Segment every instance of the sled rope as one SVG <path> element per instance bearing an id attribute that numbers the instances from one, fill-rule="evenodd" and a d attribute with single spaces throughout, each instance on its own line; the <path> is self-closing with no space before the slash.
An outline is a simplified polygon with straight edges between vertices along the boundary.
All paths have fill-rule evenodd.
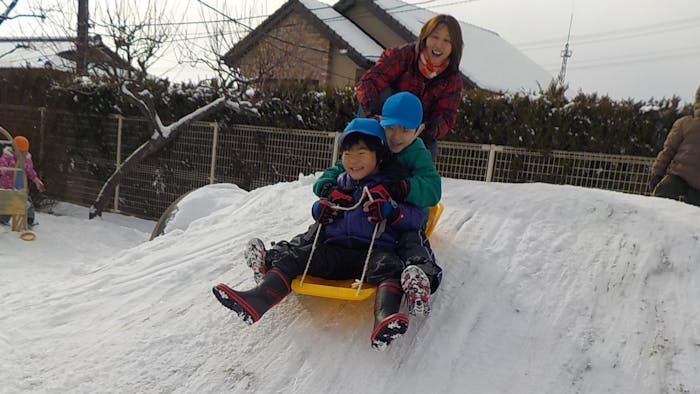
<path id="1" fill-rule="evenodd" d="M 313 255 L 316 248 L 317 242 L 320 232 L 321 229 L 323 225 L 319 222 L 318 225 L 315 236 L 309 256 L 308 260 L 307 261 L 305 269 L 300 280 L 300 287 L 303 286 L 304 281 L 308 271 Z"/>
<path id="2" fill-rule="evenodd" d="M 362 284 L 364 280 L 375 239 L 376 239 L 380 223 L 376 223 L 363 268 L 362 274 L 357 287 L 356 295 L 359 295 L 362 288 Z M 323 225 L 319 222 L 310 253 L 306 265 L 305 269 L 300 280 L 300 286 L 303 286 L 304 281 L 308 271 L 317 243 L 320 233 L 320 231 Z M 370 202 L 374 201 L 367 186 L 364 186 L 362 194 L 358 202 L 354 205 L 350 207 L 343 207 L 338 205 L 334 205 L 335 210 L 343 210 L 345 211 L 355 209 L 361 205 L 366 196 Z"/>
<path id="3" fill-rule="evenodd" d="M 374 232 L 372 238 L 365 261 L 361 277 L 357 287 L 356 296 L 359 296 L 366 273 L 368 266 L 369 261 L 375 239 L 377 235 L 378 229 L 380 224 L 379 222 L 375 224 Z"/>

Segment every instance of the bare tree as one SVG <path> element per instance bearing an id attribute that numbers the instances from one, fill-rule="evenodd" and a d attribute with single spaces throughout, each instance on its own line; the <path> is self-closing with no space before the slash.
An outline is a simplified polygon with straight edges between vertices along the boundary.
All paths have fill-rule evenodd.
<path id="1" fill-rule="evenodd" d="M 185 130 L 190 123 L 214 113 L 224 108 L 242 113 L 258 114 L 253 105 L 240 99 L 242 92 L 250 81 L 239 77 L 236 69 L 227 69 L 217 60 L 209 65 L 215 70 L 220 69 L 218 80 L 211 85 L 216 87 L 218 98 L 168 125 L 164 124 L 156 108 L 156 100 L 148 88 L 150 80 L 156 79 L 148 73 L 154 63 L 167 51 L 172 51 L 175 43 L 180 42 L 192 49 L 192 43 L 179 27 L 181 23 L 176 18 L 173 10 L 182 5 L 182 1 L 148 0 L 123 0 L 115 2 L 98 3 L 91 19 L 91 25 L 102 33 L 107 44 L 112 45 L 119 58 L 106 59 L 97 57 L 89 57 L 89 70 L 100 78 L 105 79 L 118 90 L 119 94 L 136 107 L 149 125 L 151 137 L 130 154 L 105 182 L 90 209 L 90 218 L 101 215 L 122 177 L 145 159 L 159 152 Z M 34 0 L 37 8 L 47 13 L 72 36 L 73 31 L 64 26 L 75 26 L 77 11 L 71 0 L 66 8 L 71 15 L 61 12 L 62 6 L 67 0 Z M 222 59 L 221 53 L 231 48 L 225 46 L 231 43 L 223 33 L 211 38 L 212 43 L 208 49 L 200 50 L 208 59 Z"/>
<path id="2" fill-rule="evenodd" d="M 255 61 L 259 66 L 256 72 L 243 76 L 238 68 L 230 66 L 224 55 L 237 43 L 252 31 L 254 26 L 267 17 L 266 3 L 258 0 L 239 0 L 235 2 L 221 0 L 213 2 L 200 1 L 200 19 L 208 21 L 201 26 L 205 32 L 194 33 L 206 37 L 205 45 L 197 45 L 188 33 L 183 33 L 179 50 L 180 61 L 195 66 L 204 66 L 215 73 L 217 80 L 224 89 L 237 88 L 244 91 L 249 85 L 257 84 L 270 76 L 272 71 L 281 62 L 276 57 L 269 54 L 261 53 L 257 55 Z"/>
<path id="3" fill-rule="evenodd" d="M 19 2 L 19 0 L 12 0 L 8 5 L 3 0 L 2 4 L 5 6 L 5 10 L 0 14 L 0 25 L 2 25 L 5 21 L 13 19 L 26 17 L 33 18 L 37 18 L 44 19 L 47 17 L 42 13 L 16 14 L 10 15 L 13 11 Z"/>
<path id="4" fill-rule="evenodd" d="M 216 112 L 225 107 L 238 112 L 246 112 L 255 113 L 249 104 L 236 102 L 227 97 L 223 96 L 185 116 L 167 126 L 163 125 L 157 113 L 152 95 L 146 89 L 135 94 L 129 89 L 129 82 L 125 82 L 122 86 L 122 92 L 137 106 L 148 122 L 150 127 L 154 132 L 151 138 L 140 146 L 115 170 L 102 187 L 96 199 L 90 209 L 89 218 L 100 216 L 123 175 L 133 168 L 146 158 L 160 151 L 171 141 L 177 138 L 191 122 Z"/>
<path id="5" fill-rule="evenodd" d="M 124 71 L 110 66 L 104 68 L 113 81 L 118 81 L 122 95 L 137 107 L 148 123 L 153 136 L 133 152 L 114 172 L 107 180 L 100 191 L 90 210 L 90 218 L 100 215 L 120 181 L 122 176 L 146 158 L 160 151 L 183 132 L 190 123 L 225 108 L 239 112 L 256 113 L 249 102 L 239 103 L 240 94 L 243 81 L 233 73 L 221 74 L 222 79 L 217 85 L 219 98 L 166 126 L 158 115 L 152 94 L 145 87 L 149 68 L 160 55 L 163 49 L 168 47 L 178 33 L 172 18 L 150 0 L 146 3 L 140 0 L 131 3 L 125 2 L 119 3 L 116 9 L 107 12 L 108 16 L 105 25 L 118 53 L 130 64 L 136 64 L 137 68 Z M 135 12 L 138 6 L 142 12 Z"/>
<path id="6" fill-rule="evenodd" d="M 130 1 L 121 1 L 108 5 L 104 13 L 105 20 L 101 25 L 107 31 L 107 35 L 113 43 L 116 53 L 130 65 L 136 65 L 137 69 L 130 69 L 127 73 L 129 79 L 136 80 L 145 78 L 149 68 L 153 63 L 161 58 L 163 51 L 168 49 L 170 38 L 176 33 L 177 27 L 170 23 L 173 19 L 172 13 L 168 13 L 164 7 L 157 6 L 154 0 L 132 0 Z"/>
<path id="7" fill-rule="evenodd" d="M 6 7 L 5 11 L 1 14 L 0 15 L 0 26 L 5 20 L 10 19 L 9 13 L 14 9 L 18 2 L 18 0 L 12 0 Z"/>

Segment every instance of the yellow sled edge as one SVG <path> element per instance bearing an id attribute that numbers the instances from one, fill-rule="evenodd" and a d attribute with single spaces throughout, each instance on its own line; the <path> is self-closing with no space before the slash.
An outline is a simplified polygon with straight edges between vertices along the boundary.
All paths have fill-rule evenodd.
<path id="1" fill-rule="evenodd" d="M 294 279 L 291 285 L 293 291 L 299 294 L 309 295 L 319 297 L 343 300 L 360 301 L 364 300 L 374 295 L 376 291 L 376 286 L 364 282 L 358 295 L 357 289 L 352 287 L 354 280 L 329 280 L 306 275 L 303 285 L 300 282 L 301 276 Z"/>
<path id="2" fill-rule="evenodd" d="M 430 237 L 444 209 L 443 203 L 438 202 L 438 204 L 429 208 L 429 216 L 428 221 L 426 227 L 425 233 L 427 237 Z"/>

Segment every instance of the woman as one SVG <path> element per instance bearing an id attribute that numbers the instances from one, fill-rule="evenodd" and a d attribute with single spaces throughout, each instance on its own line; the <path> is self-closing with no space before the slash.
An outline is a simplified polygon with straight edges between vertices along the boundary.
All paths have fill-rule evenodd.
<path id="1" fill-rule="evenodd" d="M 456 123 L 457 110 L 459 106 L 463 84 L 459 71 L 463 45 L 461 29 L 459 23 L 454 17 L 447 15 L 438 15 L 427 21 L 422 28 L 417 42 L 394 48 L 389 48 L 385 50 L 376 64 L 365 73 L 357 83 L 356 92 L 361 109 L 361 116 L 375 116 L 380 114 L 384 100 L 395 92 L 406 91 L 413 93 L 421 99 L 423 107 L 423 121 L 425 128 L 421 137 L 435 160 L 438 151 L 436 139 L 446 134 Z"/>

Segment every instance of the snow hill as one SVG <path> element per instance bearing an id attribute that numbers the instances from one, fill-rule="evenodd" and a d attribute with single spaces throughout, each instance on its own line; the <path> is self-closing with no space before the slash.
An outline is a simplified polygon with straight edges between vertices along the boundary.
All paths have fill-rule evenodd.
<path id="1" fill-rule="evenodd" d="M 221 280 L 238 289 L 253 286 L 252 276 L 242 261 L 242 248 L 252 235 L 268 241 L 287 239 L 308 227 L 314 176 L 302 176 L 298 181 L 273 185 L 248 192 L 231 185 L 213 185 L 184 203 L 184 211 L 199 213 L 170 227 L 165 235 L 147 242 L 154 223 L 105 213 L 105 218 L 87 221 L 87 209 L 61 206 L 54 215 L 38 214 L 37 241 L 26 243 L 7 231 L 0 238 L 0 393 L 194 393 L 257 392 L 328 393 L 700 393 L 700 209 L 674 201 L 574 187 L 539 184 L 499 184 L 443 179 L 445 212 L 432 237 L 433 247 L 446 274 L 428 319 L 413 318 L 408 333 L 382 354 L 369 348 L 372 319 L 372 301 L 354 303 L 291 295 L 250 328 L 215 301 L 210 287 Z"/>

